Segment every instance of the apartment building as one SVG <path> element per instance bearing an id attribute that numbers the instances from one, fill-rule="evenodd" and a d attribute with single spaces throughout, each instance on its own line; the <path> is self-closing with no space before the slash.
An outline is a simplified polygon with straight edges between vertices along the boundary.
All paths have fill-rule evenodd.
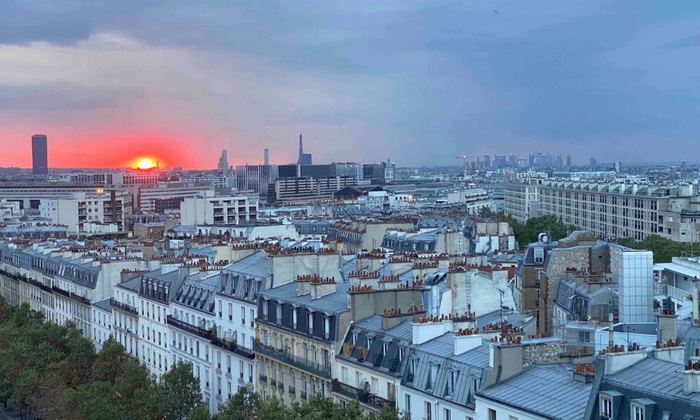
<path id="1" fill-rule="evenodd" d="M 279 178 L 274 181 L 274 189 L 270 192 L 275 193 L 269 195 L 268 201 L 280 203 L 287 203 L 306 202 L 320 200 L 331 200 L 336 192 L 346 187 L 358 185 L 359 180 L 355 177 L 336 176 L 320 178 L 309 177 Z"/>
<path id="2" fill-rule="evenodd" d="M 163 213 L 167 210 L 179 210 L 181 204 L 185 198 L 208 197 L 214 197 L 215 186 L 210 182 L 185 182 L 181 179 L 182 182 L 167 182 L 145 185 L 133 188 L 131 193 L 135 194 L 137 206 L 145 213 Z"/>
<path id="3" fill-rule="evenodd" d="M 564 223 L 594 232 L 598 237 L 609 239 L 629 237 L 639 241 L 652 234 L 680 242 L 698 241 L 700 237 L 700 201 L 692 185 L 669 186 L 660 186 L 640 184 L 557 181 L 543 181 L 539 187 L 540 215 L 554 215 L 562 219 Z"/>
<path id="4" fill-rule="evenodd" d="M 295 251 L 276 251 L 269 254 L 269 268 L 271 275 L 268 287 L 259 294 L 256 339 L 254 343 L 258 376 L 257 389 L 263 398 L 275 397 L 288 406 L 296 402 L 303 402 L 317 395 L 330 396 L 337 344 L 350 322 L 350 312 L 347 301 L 348 283 L 341 282 L 339 254 L 302 249 Z"/>
<path id="5" fill-rule="evenodd" d="M 72 199 L 76 193 L 95 194 L 104 191 L 104 185 L 93 183 L 78 183 L 74 184 L 66 183 L 27 182 L 25 183 L 0 183 L 0 199 L 4 199 L 8 202 L 18 202 L 21 209 L 39 209 L 41 201 L 45 199 Z"/>
<path id="6" fill-rule="evenodd" d="M 364 250 L 376 249 L 380 247 L 383 241 L 386 232 L 390 229 L 395 229 L 412 230 L 414 226 L 413 220 L 405 218 L 383 219 L 371 219 L 359 219 L 348 222 L 338 222 L 332 225 L 328 229 L 328 239 L 335 240 L 343 243 L 344 252 L 360 252 Z"/>
<path id="7" fill-rule="evenodd" d="M 92 194 L 76 193 L 70 198 L 48 199 L 42 199 L 39 209 L 42 217 L 49 218 L 53 224 L 67 225 L 69 234 L 74 233 L 88 232 L 94 229 L 93 224 L 115 224 L 118 231 L 125 231 L 125 217 L 133 213 L 133 198 L 131 194 L 114 190 L 107 193 Z"/>
<path id="8" fill-rule="evenodd" d="M 193 198 L 187 197 L 181 204 L 180 209 L 182 225 L 226 225 L 230 224 L 235 225 L 245 222 L 257 221 L 258 200 L 257 198 L 246 196 L 217 196 L 215 197 Z"/>
<path id="9" fill-rule="evenodd" d="M 531 217 L 536 217 L 540 215 L 540 206 L 539 202 L 540 186 L 544 179 L 535 178 L 533 179 L 528 179 L 523 182 L 506 184 L 504 187 L 504 198 L 503 209 L 505 214 L 512 216 L 517 222 L 524 223 Z"/>

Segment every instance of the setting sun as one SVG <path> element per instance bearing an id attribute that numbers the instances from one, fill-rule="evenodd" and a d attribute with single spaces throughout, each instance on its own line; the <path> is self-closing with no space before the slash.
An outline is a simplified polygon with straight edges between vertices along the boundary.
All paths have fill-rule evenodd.
<path id="1" fill-rule="evenodd" d="M 150 169 L 155 167 L 155 166 L 154 162 L 150 159 L 148 158 L 144 158 L 139 161 L 137 167 L 140 169 Z"/>

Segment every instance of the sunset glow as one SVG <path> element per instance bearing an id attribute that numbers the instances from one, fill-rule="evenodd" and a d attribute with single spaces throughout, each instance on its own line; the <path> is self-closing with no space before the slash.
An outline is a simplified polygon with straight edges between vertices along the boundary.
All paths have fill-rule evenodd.
<path id="1" fill-rule="evenodd" d="M 155 163 L 149 158 L 144 158 L 138 161 L 138 169 L 142 169 L 142 170 L 154 168 L 155 167 Z"/>

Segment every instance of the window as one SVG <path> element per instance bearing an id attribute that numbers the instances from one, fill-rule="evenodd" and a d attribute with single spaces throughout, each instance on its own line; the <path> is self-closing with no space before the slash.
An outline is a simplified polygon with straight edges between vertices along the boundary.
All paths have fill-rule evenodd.
<path id="1" fill-rule="evenodd" d="M 245 308 L 243 307 L 241 307 L 241 321 L 242 325 L 245 325 Z M 265 308 L 265 303 L 263 300 L 263 305 Z"/>
<path id="2" fill-rule="evenodd" d="M 229 321 L 232 321 L 233 306 L 232 303 L 228 303 L 228 313 Z"/>
<path id="3" fill-rule="evenodd" d="M 493 409 L 488 409 L 488 420 L 497 420 L 497 418 L 496 411 Z"/>
<path id="4" fill-rule="evenodd" d="M 252 309 L 250 309 L 250 315 L 249 320 L 251 329 L 252 328 L 254 328 L 254 321 L 255 317 L 254 314 L 254 310 Z"/>
<path id="5" fill-rule="evenodd" d="M 411 396 L 408 394 L 406 394 L 405 397 L 405 410 L 407 415 L 405 416 L 408 418 L 410 418 L 411 408 Z"/>
<path id="6" fill-rule="evenodd" d="M 645 420 L 645 408 L 646 407 L 635 404 L 631 405 L 631 420 Z"/>
<path id="7" fill-rule="evenodd" d="M 600 396 L 600 412 L 601 416 L 604 416 L 608 418 L 612 418 L 612 399 Z"/>
<path id="8" fill-rule="evenodd" d="M 426 420 L 432 420 L 432 406 L 430 402 L 426 402 L 425 405 L 425 410 Z"/>
<path id="9" fill-rule="evenodd" d="M 451 420 L 451 410 L 446 408 L 444 410 L 444 420 Z"/>

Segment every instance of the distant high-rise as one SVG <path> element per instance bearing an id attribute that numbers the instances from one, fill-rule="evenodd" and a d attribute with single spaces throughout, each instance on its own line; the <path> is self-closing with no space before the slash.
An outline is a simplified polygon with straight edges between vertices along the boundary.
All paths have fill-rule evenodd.
<path id="1" fill-rule="evenodd" d="M 303 138 L 301 133 L 300 132 L 299 139 L 299 145 L 298 160 L 298 164 L 303 164 L 303 157 L 304 153 L 303 152 Z"/>
<path id="2" fill-rule="evenodd" d="M 264 164 L 265 166 L 269 165 L 269 151 L 268 149 L 264 149 Z"/>
<path id="3" fill-rule="evenodd" d="M 569 155 L 567 155 L 567 168 L 571 169 L 570 168 L 572 167 L 572 163 L 571 156 Z"/>
<path id="4" fill-rule="evenodd" d="M 227 150 L 223 150 L 220 158 L 218 164 L 218 171 L 223 174 L 221 175 L 228 176 L 229 174 L 229 167 L 227 159 Z"/>
<path id="5" fill-rule="evenodd" d="M 302 135 L 300 132 L 299 139 L 299 149 L 298 164 L 303 165 L 311 165 L 312 163 L 312 155 L 307 153 L 303 153 L 303 140 Z"/>
<path id="6" fill-rule="evenodd" d="M 42 175 L 48 174 L 48 164 L 47 141 L 47 136 L 42 134 L 32 135 L 32 170 L 33 174 Z"/>
<path id="7" fill-rule="evenodd" d="M 561 154 L 557 154 L 556 162 L 557 168 L 562 168 L 563 166 L 563 159 Z"/>
<path id="8" fill-rule="evenodd" d="M 491 159 L 490 155 L 486 154 L 488 155 L 484 155 L 484 167 L 488 169 L 489 168 L 491 167 Z"/>
<path id="9" fill-rule="evenodd" d="M 597 167 L 597 160 L 595 158 L 591 157 L 590 160 L 589 165 L 591 168 L 592 169 L 596 169 Z"/>

